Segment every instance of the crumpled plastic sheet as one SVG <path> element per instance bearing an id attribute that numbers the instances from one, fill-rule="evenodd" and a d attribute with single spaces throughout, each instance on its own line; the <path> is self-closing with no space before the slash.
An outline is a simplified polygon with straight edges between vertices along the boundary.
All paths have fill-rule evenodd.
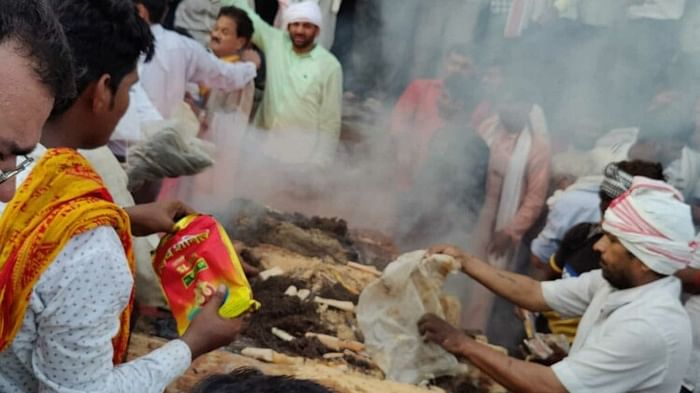
<path id="1" fill-rule="evenodd" d="M 417 328 L 417 322 L 425 313 L 433 313 L 442 318 L 450 319 L 448 315 L 459 315 L 459 310 L 447 310 L 445 305 L 458 303 L 445 301 L 446 297 L 442 292 L 442 287 L 448 275 L 459 268 L 459 264 L 453 257 L 442 255 L 427 256 L 424 250 L 404 254 L 387 266 L 381 277 L 363 290 L 358 302 L 357 315 L 359 326 L 365 338 L 365 344 L 369 354 L 389 379 L 404 383 L 417 384 L 442 376 L 455 375 L 464 370 L 455 357 L 437 345 L 425 343 Z"/>

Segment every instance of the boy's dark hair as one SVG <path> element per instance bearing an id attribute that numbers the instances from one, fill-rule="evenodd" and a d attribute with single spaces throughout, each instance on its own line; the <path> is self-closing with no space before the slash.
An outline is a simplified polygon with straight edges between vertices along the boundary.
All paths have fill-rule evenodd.
<path id="1" fill-rule="evenodd" d="M 52 4 L 66 35 L 72 54 L 76 76 L 77 95 L 81 94 L 89 84 L 97 80 L 104 74 L 110 74 L 110 88 L 115 94 L 124 77 L 133 71 L 141 54 L 146 54 L 146 62 L 152 57 L 154 50 L 154 39 L 149 27 L 144 20 L 140 18 L 131 0 L 52 0 Z M 56 101 L 50 119 L 62 114 L 74 103 L 75 99 Z"/>
<path id="2" fill-rule="evenodd" d="M 62 28 L 46 0 L 1 0 L 0 5 L 0 44 L 15 44 L 19 55 L 29 60 L 38 78 L 56 100 L 61 100 L 73 97 L 76 93 L 74 72 L 70 49 Z"/>
<path id="3" fill-rule="evenodd" d="M 166 14 L 168 10 L 168 0 L 132 0 L 136 4 L 142 4 L 148 11 L 149 15 L 150 23 L 161 23 L 165 18 Z"/>
<path id="4" fill-rule="evenodd" d="M 311 381 L 295 379 L 284 376 L 268 376 L 256 369 L 250 368 L 240 368 L 228 374 L 213 375 L 203 380 L 193 388 L 192 393 L 233 393 L 237 392 L 254 393 L 333 393 L 333 391 L 316 383 Z"/>
<path id="5" fill-rule="evenodd" d="M 253 22 L 245 11 L 241 9 L 234 6 L 227 6 L 221 8 L 217 18 L 221 18 L 223 16 L 229 17 L 235 21 L 237 29 L 236 33 L 239 37 L 243 37 L 249 40 L 253 38 L 254 30 Z"/>

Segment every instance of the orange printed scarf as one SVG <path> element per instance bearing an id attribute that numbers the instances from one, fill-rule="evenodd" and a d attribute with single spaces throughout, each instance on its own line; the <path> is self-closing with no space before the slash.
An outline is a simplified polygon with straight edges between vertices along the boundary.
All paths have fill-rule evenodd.
<path id="1" fill-rule="evenodd" d="M 48 150 L 36 165 L 0 218 L 0 318 L 0 351 L 8 348 L 21 327 L 33 288 L 42 274 L 55 259 L 71 238 L 100 226 L 112 226 L 117 231 L 124 246 L 131 272 L 135 271 L 129 218 L 124 210 L 115 205 L 101 178 L 92 168 L 85 158 L 73 149 L 62 148 Z M 129 335 L 130 317 L 134 295 L 132 290 L 131 299 L 120 318 L 120 330 L 113 340 L 114 354 L 114 364 L 121 363 L 125 357 Z"/>

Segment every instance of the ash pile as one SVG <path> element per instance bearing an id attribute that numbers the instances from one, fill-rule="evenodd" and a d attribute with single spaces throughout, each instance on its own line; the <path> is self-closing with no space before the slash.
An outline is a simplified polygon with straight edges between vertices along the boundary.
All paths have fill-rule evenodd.
<path id="1" fill-rule="evenodd" d="M 378 381 L 384 380 L 384 373 L 368 354 L 356 314 L 358 299 L 363 290 L 379 279 L 385 266 L 399 257 L 398 249 L 388 238 L 371 231 L 350 230 L 344 220 L 337 218 L 307 217 L 298 213 L 282 213 L 245 199 L 239 199 L 233 202 L 232 214 L 228 217 L 217 217 L 229 234 L 241 260 L 259 271 L 256 277 L 249 277 L 255 298 L 262 304 L 262 308 L 252 316 L 248 329 L 226 350 L 276 366 L 320 364 L 353 372 Z M 455 377 L 438 379 L 430 383 L 448 392 L 499 392 L 503 391 L 491 381 L 479 374 L 476 368 L 470 368 L 468 373 Z M 175 338 L 174 321 L 166 314 L 139 317 L 137 330 L 147 334 L 167 338 Z"/>

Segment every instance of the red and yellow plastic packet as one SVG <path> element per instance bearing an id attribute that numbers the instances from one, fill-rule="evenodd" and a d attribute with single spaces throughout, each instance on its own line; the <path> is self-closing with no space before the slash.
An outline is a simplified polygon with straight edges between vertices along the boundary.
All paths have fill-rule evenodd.
<path id="1" fill-rule="evenodd" d="M 213 217 L 204 215 L 190 215 L 180 220 L 176 225 L 177 231 L 173 234 L 163 237 L 154 255 L 153 267 L 160 280 L 161 286 L 177 324 L 178 334 L 183 334 L 196 314 L 200 311 L 201 305 L 223 284 L 228 288 L 225 301 L 218 311 L 221 316 L 227 318 L 236 318 L 250 309 L 257 310 L 261 305 L 253 299 L 252 291 L 231 241 L 223 228 Z"/>

